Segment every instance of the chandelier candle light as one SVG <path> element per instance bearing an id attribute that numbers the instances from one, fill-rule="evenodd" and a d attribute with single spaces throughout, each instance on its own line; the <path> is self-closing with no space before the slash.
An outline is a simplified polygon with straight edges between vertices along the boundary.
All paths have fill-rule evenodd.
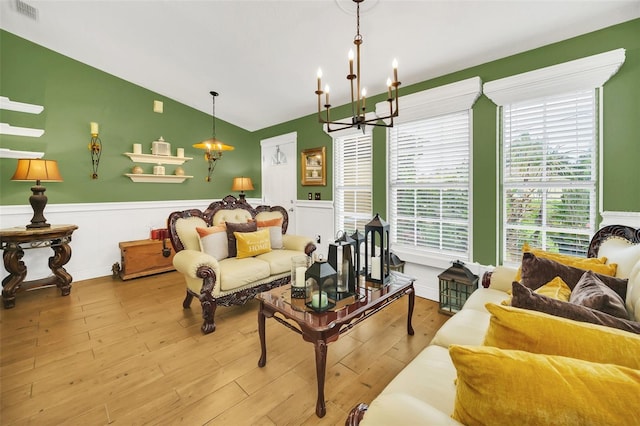
<path id="1" fill-rule="evenodd" d="M 364 41 L 360 31 L 360 4 L 365 0 L 353 0 L 356 4 L 357 29 L 353 42 L 356 48 L 356 71 L 354 75 L 354 54 L 352 49 L 348 53 L 349 65 L 349 73 L 346 78 L 350 81 L 351 93 L 351 104 L 352 116 L 350 122 L 338 121 L 332 121 L 330 113 L 331 105 L 329 101 L 329 88 L 328 84 L 322 90 L 322 71 L 318 68 L 317 79 L 317 88 L 316 92 L 318 107 L 318 119 L 320 123 L 327 124 L 327 131 L 332 132 L 354 127 L 364 130 L 366 125 L 385 127 L 394 127 L 393 118 L 398 116 L 399 111 L 398 102 L 398 88 L 401 84 L 398 80 L 398 65 L 397 60 L 393 59 L 393 81 L 388 77 L 387 82 L 387 101 L 389 105 L 389 111 L 388 115 L 366 118 L 366 89 L 361 87 L 361 74 L 360 47 Z M 324 105 L 325 111 L 324 118 L 322 112 L 322 94 L 326 95 Z M 387 123 L 380 120 L 390 120 Z M 331 125 L 336 125 L 336 128 L 331 128 Z"/>
<path id="2" fill-rule="evenodd" d="M 205 159 L 208 164 L 208 173 L 205 179 L 209 183 L 211 180 L 211 176 L 218 160 L 222 158 L 223 151 L 235 150 L 233 146 L 227 145 L 216 139 L 216 128 L 215 105 L 215 97 L 219 95 L 216 91 L 210 91 L 213 100 L 212 117 L 212 138 L 206 140 L 202 142 L 193 145 L 194 148 L 203 149 L 205 150 Z"/>

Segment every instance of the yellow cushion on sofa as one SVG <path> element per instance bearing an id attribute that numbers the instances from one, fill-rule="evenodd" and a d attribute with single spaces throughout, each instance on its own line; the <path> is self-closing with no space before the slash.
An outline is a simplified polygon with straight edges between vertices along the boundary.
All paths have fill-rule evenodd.
<path id="1" fill-rule="evenodd" d="M 544 354 L 565 356 L 595 362 L 616 364 L 640 370 L 640 335 L 609 327 L 575 321 L 535 311 L 507 306 L 503 306 L 489 303 L 485 305 L 491 316 L 484 342 L 485 346 L 493 346 L 503 349 L 512 349 Z"/>
<path id="2" fill-rule="evenodd" d="M 536 354 L 522 351 L 506 350 L 491 347 L 451 345 L 450 354 L 457 371 L 456 395 L 453 418 L 466 425 L 621 425 L 640 424 L 640 412 L 637 408 L 640 396 L 640 370 L 609 364 L 602 364 L 566 357 Z"/>
<path id="3" fill-rule="evenodd" d="M 556 277 L 551 281 L 535 290 L 535 293 L 541 294 L 548 297 L 558 300 L 569 301 L 571 294 L 571 290 L 561 277 Z M 511 306 L 511 297 L 502 301 L 501 304 L 507 306 Z"/>
<path id="4" fill-rule="evenodd" d="M 607 257 L 595 258 L 591 258 L 581 257 L 549 252 L 544 250 L 531 248 L 528 243 L 524 243 L 522 249 L 523 253 L 531 253 L 538 257 L 552 260 L 565 265 L 586 270 L 591 270 L 598 273 L 606 275 L 615 276 L 617 269 L 617 263 L 605 264 Z M 519 267 L 515 280 L 520 282 L 521 278 L 521 270 Z"/>
<path id="5" fill-rule="evenodd" d="M 271 250 L 269 229 L 264 229 L 252 232 L 234 232 L 237 244 L 237 258 L 242 259 L 242 258 L 251 257 L 264 253 L 270 252 Z"/>

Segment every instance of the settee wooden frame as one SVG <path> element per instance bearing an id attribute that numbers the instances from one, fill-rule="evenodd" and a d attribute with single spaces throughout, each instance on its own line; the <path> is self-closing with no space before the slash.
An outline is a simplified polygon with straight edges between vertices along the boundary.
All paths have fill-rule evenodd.
<path id="1" fill-rule="evenodd" d="M 198 294 L 187 287 L 183 309 L 189 309 L 194 297 L 199 300 L 202 308 L 203 323 L 201 329 L 205 335 L 214 332 L 216 327 L 214 316 L 218 305 L 224 306 L 243 305 L 260 293 L 289 283 L 291 277 L 287 276 L 275 279 L 269 282 L 252 287 L 242 289 L 238 291 L 215 298 L 212 293 L 216 279 L 216 274 L 210 266 L 204 265 L 198 268 L 196 275 L 204 281 Z M 243 209 L 250 213 L 252 218 L 256 218 L 258 213 L 276 211 L 283 215 L 282 234 L 286 233 L 288 226 L 288 215 L 286 209 L 281 206 L 271 206 L 261 205 L 255 208 L 242 199 L 236 199 L 233 195 L 228 195 L 221 200 L 213 202 L 203 211 L 196 209 L 172 212 L 168 219 L 168 226 L 169 238 L 176 253 L 185 248 L 177 233 L 176 222 L 180 219 L 186 219 L 192 217 L 202 218 L 210 227 L 216 213 L 221 210 Z M 316 248 L 315 244 L 311 243 L 305 247 L 305 252 L 309 257 Z"/>
<path id="2" fill-rule="evenodd" d="M 587 250 L 587 257 L 594 258 L 598 256 L 598 252 L 603 242 L 611 238 L 618 238 L 626 240 L 633 244 L 640 244 L 640 228 L 637 229 L 626 225 L 609 225 L 601 228 L 593 235 Z M 345 426 L 358 426 L 370 406 L 366 403 L 361 402 L 351 409 L 345 422 Z M 483 274 L 482 281 L 482 286 L 486 288 L 489 287 L 492 272 L 488 271 Z"/>

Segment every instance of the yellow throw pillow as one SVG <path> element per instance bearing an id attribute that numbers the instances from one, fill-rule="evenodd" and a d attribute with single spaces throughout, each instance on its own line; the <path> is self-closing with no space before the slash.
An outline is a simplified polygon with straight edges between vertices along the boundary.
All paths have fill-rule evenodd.
<path id="1" fill-rule="evenodd" d="M 617 263 L 605 264 L 607 257 L 595 258 L 590 258 L 574 256 L 557 253 L 553 253 L 539 249 L 532 249 L 527 243 L 523 243 L 522 252 L 525 253 L 529 252 L 533 254 L 537 257 L 549 259 L 565 265 L 586 270 L 591 270 L 598 273 L 606 275 L 615 276 L 617 269 Z M 521 282 L 521 269 L 519 268 L 516 275 L 515 280 Z"/>
<path id="2" fill-rule="evenodd" d="M 511 349 L 543 354 L 565 356 L 595 362 L 616 364 L 640 370 L 640 335 L 610 327 L 575 321 L 535 311 L 488 303 L 485 305 L 491 316 L 489 327 L 485 336 L 484 345 L 506 349 Z"/>
<path id="3" fill-rule="evenodd" d="M 506 350 L 491 347 L 451 345 L 449 351 L 457 372 L 456 397 L 452 418 L 466 425 L 621 425 L 640 424 L 640 412 L 637 408 L 640 396 L 640 370 L 609 364 L 602 364 L 566 357 L 536 354 L 522 351 Z"/>
<path id="4" fill-rule="evenodd" d="M 540 287 L 534 291 L 537 293 L 558 300 L 565 301 L 569 301 L 572 292 L 568 285 L 564 281 L 561 277 L 556 277 L 551 281 Z"/>
<path id="5" fill-rule="evenodd" d="M 252 232 L 233 232 L 236 239 L 237 247 L 237 259 L 251 257 L 272 251 L 271 250 L 269 229 L 264 229 Z"/>
<path id="6" fill-rule="evenodd" d="M 561 277 L 555 277 L 553 280 L 535 290 L 535 294 L 536 293 L 558 300 L 565 301 L 569 301 L 571 294 L 571 290 Z M 501 304 L 507 306 L 511 306 L 511 301 L 512 297 L 509 297 L 501 302 Z"/>

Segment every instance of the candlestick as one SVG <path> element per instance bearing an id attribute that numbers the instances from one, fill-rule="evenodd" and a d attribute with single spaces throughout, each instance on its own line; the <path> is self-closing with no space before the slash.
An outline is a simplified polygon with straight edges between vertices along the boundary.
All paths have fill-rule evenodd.
<path id="1" fill-rule="evenodd" d="M 295 281 L 294 286 L 299 287 L 304 287 L 305 285 L 305 276 L 306 268 L 304 267 L 298 267 L 295 269 L 296 273 L 296 277 Z"/>
<path id="2" fill-rule="evenodd" d="M 364 87 L 361 92 L 362 96 L 362 110 L 364 111 L 366 108 L 366 90 Z"/>
<path id="3" fill-rule="evenodd" d="M 329 85 L 325 85 L 325 105 L 330 105 L 329 102 Z"/>
<path id="4" fill-rule="evenodd" d="M 394 59 L 392 63 L 393 70 L 394 74 L 394 82 L 397 83 L 398 81 L 397 73 L 398 65 L 397 59 Z"/>
<path id="5" fill-rule="evenodd" d="M 388 93 L 388 99 L 392 99 L 391 96 L 391 87 L 392 83 L 390 78 L 387 78 L 386 85 L 387 83 Z"/>
<path id="6" fill-rule="evenodd" d="M 381 278 L 380 270 L 381 268 L 381 261 L 380 257 L 372 257 L 371 260 L 371 278 L 373 279 L 380 280 Z"/>
<path id="7" fill-rule="evenodd" d="M 348 54 L 349 64 L 349 74 L 352 75 L 353 75 L 353 64 L 354 54 L 352 49 L 350 49 Z"/>
<path id="8" fill-rule="evenodd" d="M 319 68 L 317 72 L 317 89 L 319 93 L 321 90 L 321 84 L 322 72 L 320 68 Z"/>

